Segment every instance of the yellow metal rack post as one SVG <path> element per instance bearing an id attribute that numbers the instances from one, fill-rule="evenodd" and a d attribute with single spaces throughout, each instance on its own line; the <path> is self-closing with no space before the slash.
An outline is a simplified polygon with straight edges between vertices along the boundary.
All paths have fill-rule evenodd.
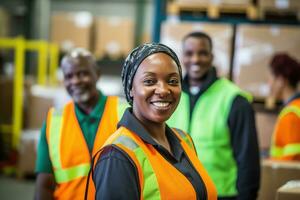
<path id="1" fill-rule="evenodd" d="M 22 125 L 22 116 L 23 98 L 23 94 L 24 72 L 24 62 L 25 40 L 21 37 L 17 37 L 19 38 L 11 39 L 0 39 L 0 47 L 2 48 L 15 49 L 15 61 L 14 78 L 13 95 L 14 95 L 13 102 L 13 114 L 12 125 L 2 125 L 1 128 L 3 132 L 12 132 L 13 136 L 12 140 L 14 149 L 15 148 L 17 148 L 19 141 Z"/>
<path id="2" fill-rule="evenodd" d="M 13 148 L 17 148 L 19 144 L 23 120 L 22 112 L 23 104 L 23 94 L 24 76 L 25 50 L 38 51 L 38 62 L 37 83 L 42 85 L 46 85 L 47 79 L 48 53 L 50 60 L 50 71 L 49 69 L 50 77 L 49 81 L 52 85 L 56 83 L 56 72 L 58 65 L 58 60 L 59 52 L 57 44 L 50 44 L 45 41 L 38 41 L 30 40 L 26 41 L 23 37 L 18 37 L 16 38 L 0 38 L 0 48 L 9 49 L 14 49 L 15 51 L 14 61 L 15 65 L 14 71 L 13 108 L 13 114 L 12 125 L 4 124 L 0 124 L 0 130 L 5 133 L 12 133 L 13 135 L 12 140 Z"/>

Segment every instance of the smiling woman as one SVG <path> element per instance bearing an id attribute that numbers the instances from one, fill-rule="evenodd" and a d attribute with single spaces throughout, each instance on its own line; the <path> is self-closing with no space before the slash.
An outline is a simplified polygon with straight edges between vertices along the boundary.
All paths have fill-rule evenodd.
<path id="1" fill-rule="evenodd" d="M 161 44 L 144 44 L 133 50 L 126 60 L 123 66 L 122 79 L 124 90 L 127 100 L 131 107 L 127 109 L 119 123 L 119 128 L 106 142 L 96 155 L 94 161 L 87 187 L 86 199 L 175 199 L 186 200 L 199 199 L 217 199 L 216 190 L 211 180 L 198 159 L 191 138 L 181 130 L 169 128 L 165 123 L 170 117 L 175 110 L 179 102 L 181 93 L 181 85 L 182 77 L 180 64 L 176 55 L 169 47 Z M 94 193 L 90 190 L 96 190 L 96 197 L 88 195 Z"/>
<path id="2" fill-rule="evenodd" d="M 175 110 L 178 104 L 180 98 L 181 88 L 179 71 L 176 62 L 174 62 L 170 56 L 164 53 L 157 53 L 151 55 L 144 60 L 140 65 L 137 71 L 133 80 L 133 85 L 130 94 L 133 98 L 133 112 L 136 117 L 146 126 L 147 123 L 164 123 L 171 115 Z M 153 126 L 149 124 L 149 126 Z M 157 135 L 160 136 L 161 134 Z"/>

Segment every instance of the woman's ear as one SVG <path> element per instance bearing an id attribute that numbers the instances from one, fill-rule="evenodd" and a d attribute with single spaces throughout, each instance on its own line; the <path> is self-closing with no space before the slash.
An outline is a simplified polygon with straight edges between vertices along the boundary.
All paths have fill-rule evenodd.
<path id="1" fill-rule="evenodd" d="M 133 89 L 131 89 L 129 95 L 132 99 L 133 96 Z"/>

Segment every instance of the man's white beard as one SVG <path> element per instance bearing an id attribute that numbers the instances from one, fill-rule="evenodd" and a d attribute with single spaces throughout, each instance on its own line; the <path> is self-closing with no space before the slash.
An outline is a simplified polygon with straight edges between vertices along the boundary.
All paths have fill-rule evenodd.
<path id="1" fill-rule="evenodd" d="M 85 92 L 85 93 L 79 95 L 73 96 L 74 101 L 77 103 L 87 102 L 88 101 L 90 97 L 90 93 L 89 92 Z"/>

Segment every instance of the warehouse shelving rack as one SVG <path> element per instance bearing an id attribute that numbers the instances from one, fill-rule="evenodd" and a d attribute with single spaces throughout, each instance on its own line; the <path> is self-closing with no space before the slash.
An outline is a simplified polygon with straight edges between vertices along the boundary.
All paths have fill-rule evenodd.
<path id="1" fill-rule="evenodd" d="M 49 84 L 56 84 L 56 72 L 58 65 L 58 58 L 59 54 L 58 45 L 41 40 L 26 40 L 22 37 L 18 37 L 16 38 L 0 38 L 0 49 L 10 49 L 14 50 L 14 65 L 13 88 L 13 105 L 12 124 L 0 124 L 0 128 L 1 132 L 6 133 L 12 133 L 12 147 L 16 149 L 18 148 L 22 127 L 23 119 L 22 111 L 23 105 L 23 92 L 24 78 L 25 56 L 25 51 L 34 51 L 38 53 L 38 62 L 37 83 L 44 86 L 47 82 L 47 77 L 49 77 Z M 49 75 L 47 74 L 48 64 L 48 57 L 49 59 Z"/>
<path id="2" fill-rule="evenodd" d="M 220 16 L 219 18 L 213 19 L 206 15 L 198 15 L 193 12 L 189 12 L 175 13 L 168 11 L 168 3 L 172 1 L 169 0 L 154 0 L 154 18 L 152 38 L 153 42 L 160 42 L 161 24 L 165 21 L 169 19 L 174 19 L 181 22 L 199 22 L 220 23 L 231 24 L 233 28 L 233 32 L 231 48 L 230 68 L 228 77 L 232 80 L 233 76 L 233 65 L 235 53 L 235 46 L 236 34 L 237 26 L 243 24 L 262 24 L 269 25 L 267 24 L 278 25 L 284 25 L 299 26 L 300 28 L 300 23 L 299 18 L 292 19 L 288 18 L 272 19 L 269 18 L 251 19 L 246 16 L 232 15 L 231 17 L 230 15 Z M 266 100 L 259 98 L 255 98 L 253 103 L 264 104 Z M 277 107 L 273 111 L 278 113 L 278 105 L 280 105 L 280 102 L 277 102 Z"/>

